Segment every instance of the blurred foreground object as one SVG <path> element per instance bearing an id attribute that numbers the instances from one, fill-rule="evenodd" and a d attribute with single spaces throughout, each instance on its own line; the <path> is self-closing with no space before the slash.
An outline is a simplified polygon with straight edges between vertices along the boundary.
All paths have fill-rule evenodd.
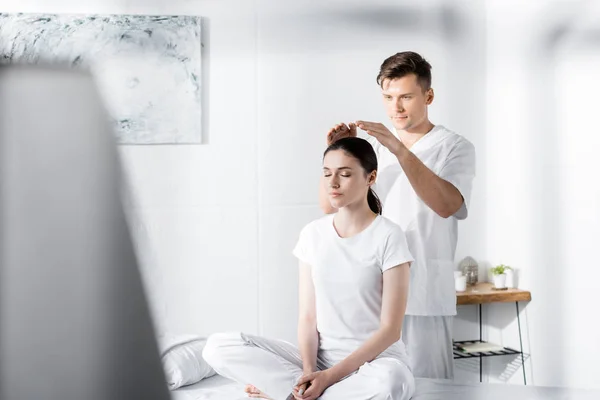
<path id="1" fill-rule="evenodd" d="M 3 400 L 44 399 L 50 400 L 169 399 L 146 299 L 120 199 L 120 170 L 116 146 L 93 80 L 85 73 L 54 68 L 9 66 L 0 68 L 0 396 Z"/>

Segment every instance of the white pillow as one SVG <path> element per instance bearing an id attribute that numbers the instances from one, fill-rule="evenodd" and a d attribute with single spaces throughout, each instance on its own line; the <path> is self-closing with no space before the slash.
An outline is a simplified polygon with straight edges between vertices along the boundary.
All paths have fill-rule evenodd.
<path id="1" fill-rule="evenodd" d="M 202 352 L 205 346 L 206 342 L 205 338 L 186 335 L 168 340 L 171 343 L 161 346 L 165 349 L 161 354 L 162 361 L 167 382 L 170 390 L 174 390 L 180 387 L 196 383 L 205 378 L 215 375 L 216 373 L 202 357 Z"/>

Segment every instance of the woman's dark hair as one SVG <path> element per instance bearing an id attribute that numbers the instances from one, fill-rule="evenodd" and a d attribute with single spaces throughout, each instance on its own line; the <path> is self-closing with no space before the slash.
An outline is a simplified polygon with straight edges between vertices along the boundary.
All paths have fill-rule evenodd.
<path id="1" fill-rule="evenodd" d="M 356 137 L 347 137 L 338 140 L 328 146 L 323 155 L 323 159 L 327 153 L 334 150 L 342 150 L 359 161 L 366 174 L 369 174 L 374 171 L 377 171 L 378 165 L 376 153 L 370 143 L 364 139 Z M 367 196 L 368 205 L 373 212 L 377 214 L 382 214 L 382 205 L 376 193 L 370 187 Z"/>

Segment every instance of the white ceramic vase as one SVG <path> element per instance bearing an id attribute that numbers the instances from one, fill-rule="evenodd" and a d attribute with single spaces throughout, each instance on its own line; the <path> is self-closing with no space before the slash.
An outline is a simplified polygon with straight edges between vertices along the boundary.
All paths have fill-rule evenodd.
<path id="1" fill-rule="evenodd" d="M 506 288 L 506 274 L 494 274 L 493 276 L 493 280 L 494 286 L 496 289 L 501 289 Z"/>

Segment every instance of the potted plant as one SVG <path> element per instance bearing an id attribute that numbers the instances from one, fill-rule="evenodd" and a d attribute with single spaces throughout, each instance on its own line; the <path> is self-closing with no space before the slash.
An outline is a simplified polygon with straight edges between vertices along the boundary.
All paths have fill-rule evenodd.
<path id="1" fill-rule="evenodd" d="M 501 264 L 490 269 L 493 279 L 494 287 L 497 289 L 502 289 L 506 288 L 506 273 L 508 270 L 512 270 L 512 267 Z"/>

